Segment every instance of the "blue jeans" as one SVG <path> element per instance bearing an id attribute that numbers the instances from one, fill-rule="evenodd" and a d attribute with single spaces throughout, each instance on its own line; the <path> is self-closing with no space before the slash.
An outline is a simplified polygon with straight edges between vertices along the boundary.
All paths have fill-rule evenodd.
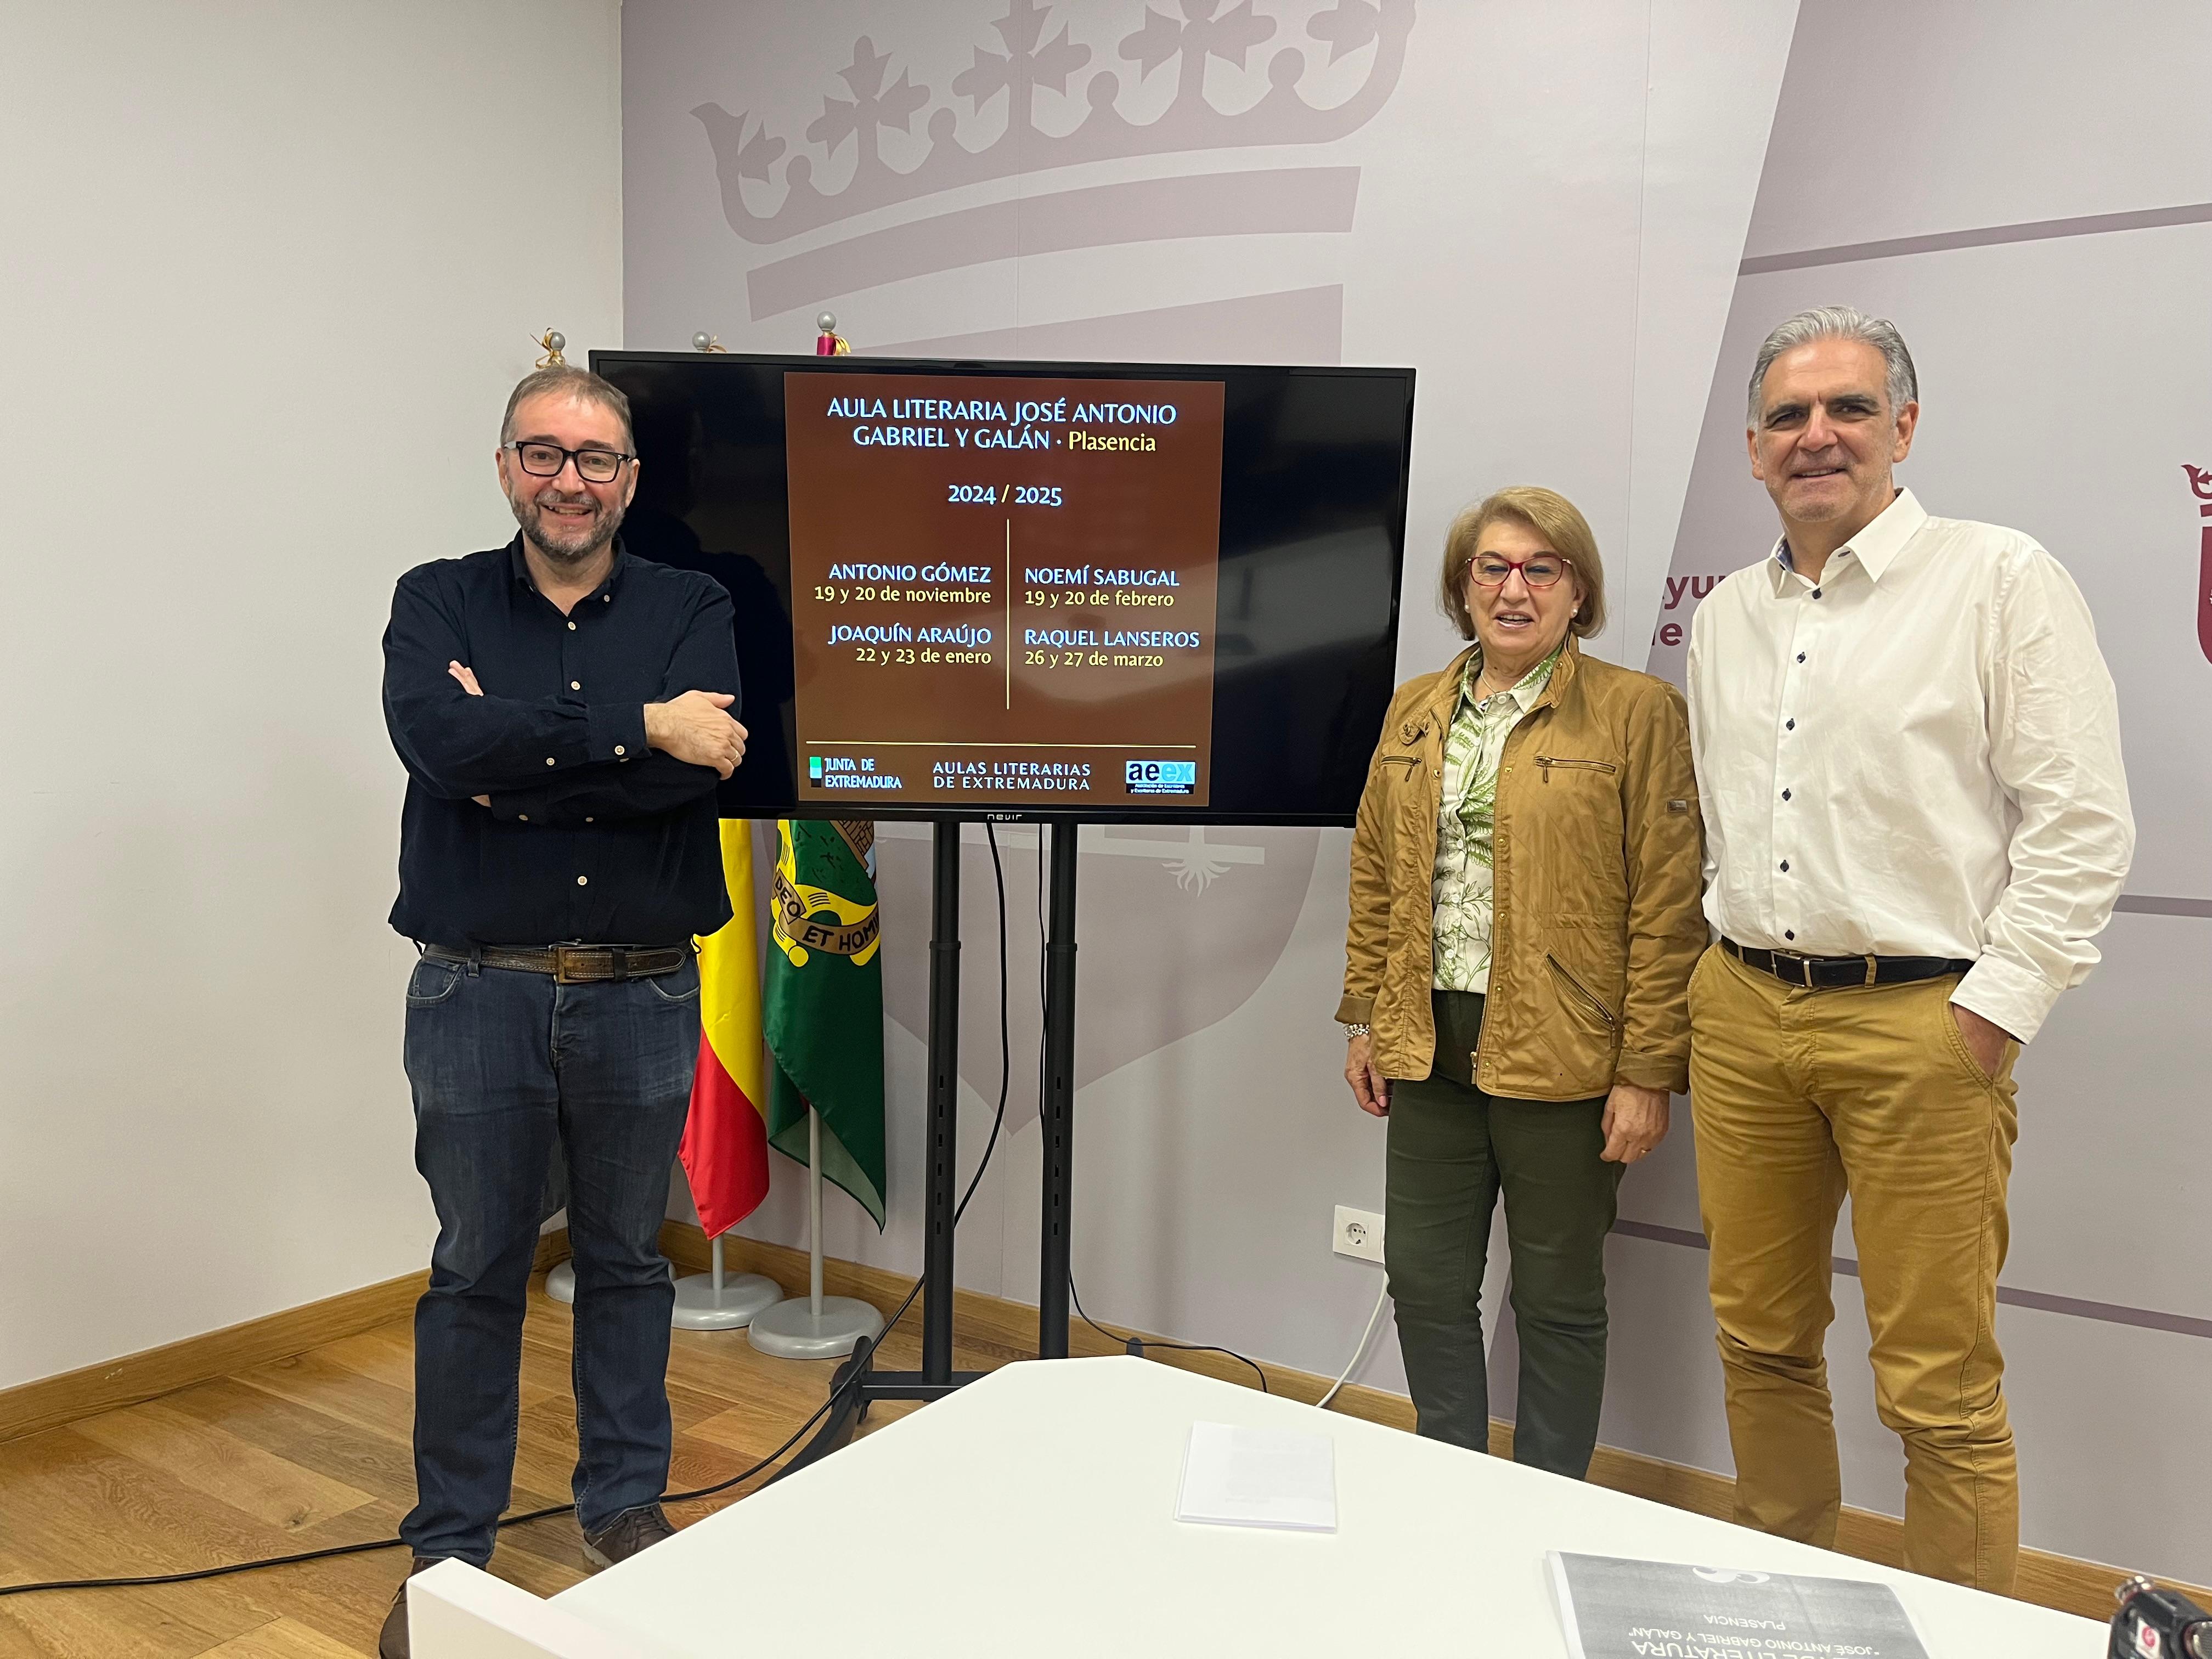
<path id="1" fill-rule="evenodd" d="M 509 1496 L 519 1425 L 521 1331 L 551 1153 L 557 1136 L 569 1170 L 568 1223 L 576 1285 L 572 1366 L 580 1450 L 572 1489 L 587 1532 L 664 1493 L 672 1442 L 665 1379 L 674 1288 L 657 1239 L 688 1108 L 699 1041 L 697 966 L 663 976 L 605 984 L 559 985 L 548 975 L 423 960 L 415 966 L 408 986 L 404 1054 L 416 1120 L 416 1164 L 430 1188 L 440 1224 L 429 1285 L 416 1308 L 415 1461 L 419 1499 L 400 1529 L 416 1555 L 487 1563 Z"/>

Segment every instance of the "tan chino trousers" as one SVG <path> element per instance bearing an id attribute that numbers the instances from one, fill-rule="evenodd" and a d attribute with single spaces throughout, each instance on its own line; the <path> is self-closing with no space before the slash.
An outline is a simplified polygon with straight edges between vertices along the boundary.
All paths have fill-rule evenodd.
<path id="1" fill-rule="evenodd" d="M 1840 1477 L 1824 1358 L 1835 1225 L 1844 1194 L 1850 1195 L 1880 1419 L 1902 1438 L 1905 1461 L 1905 1566 L 1917 1572 L 2003 1594 L 2012 1589 L 2018 1548 L 2017 1468 L 1994 1330 L 1996 1279 L 2007 1250 L 2006 1192 L 2017 1124 L 2010 1044 L 1997 1077 L 1984 1075 L 1965 1045 L 1948 1003 L 1956 976 L 1898 986 L 1795 990 L 1712 946 L 1702 959 L 1688 988 L 1693 1039 L 1690 1077 L 1701 1204 L 1737 1481 L 1737 1522 L 1832 1548 L 1840 1508 Z"/>

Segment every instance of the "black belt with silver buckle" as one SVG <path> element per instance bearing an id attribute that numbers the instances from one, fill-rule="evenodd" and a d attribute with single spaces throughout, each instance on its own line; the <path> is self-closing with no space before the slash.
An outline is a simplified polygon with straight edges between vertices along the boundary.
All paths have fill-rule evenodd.
<path id="1" fill-rule="evenodd" d="M 1725 951 L 1750 967 L 1796 988 L 1814 989 L 1909 983 L 1966 973 L 1975 965 L 1972 961 L 1923 957 L 1866 956 L 1819 957 L 1743 946 L 1724 937 L 1720 942 Z"/>
<path id="2" fill-rule="evenodd" d="M 422 947 L 425 958 L 434 961 L 547 975 L 561 984 L 604 983 L 658 976 L 678 971 L 692 961 L 693 946 L 688 943 L 676 946 L 647 947 L 620 945 L 557 945 L 543 947 L 484 946 L 466 951 L 433 944 Z"/>

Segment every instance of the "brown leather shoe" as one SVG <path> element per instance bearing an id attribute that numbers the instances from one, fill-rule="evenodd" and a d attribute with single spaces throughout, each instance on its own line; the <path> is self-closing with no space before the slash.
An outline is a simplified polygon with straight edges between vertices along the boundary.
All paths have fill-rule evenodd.
<path id="1" fill-rule="evenodd" d="M 584 1535 L 583 1552 L 586 1559 L 596 1571 L 627 1559 L 647 1547 L 673 1535 L 675 1530 L 657 1503 L 623 1511 L 603 1528 Z"/>
<path id="2" fill-rule="evenodd" d="M 379 1659 L 411 1659 L 411 1638 L 406 1604 L 406 1583 L 404 1578 L 380 1630 L 378 1649 Z M 406 1577 L 408 1580 L 439 1563 L 439 1558 L 414 1557 Z"/>

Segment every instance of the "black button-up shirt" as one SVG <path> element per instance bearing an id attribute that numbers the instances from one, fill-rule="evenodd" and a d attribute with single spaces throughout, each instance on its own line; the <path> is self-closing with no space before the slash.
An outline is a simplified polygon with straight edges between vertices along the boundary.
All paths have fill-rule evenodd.
<path id="1" fill-rule="evenodd" d="M 728 595 L 713 579 L 617 553 L 608 580 L 565 616 L 532 584 L 519 536 L 507 547 L 421 565 L 399 579 L 384 644 L 386 724 L 409 776 L 402 820 L 399 894 L 390 920 L 399 933 L 428 944 L 536 945 L 562 942 L 665 945 L 715 931 L 731 916 L 721 859 L 714 771 L 647 749 L 642 708 L 692 690 L 740 692 Z M 483 695 L 471 696 L 447 672 L 455 660 L 472 669 Z"/>

